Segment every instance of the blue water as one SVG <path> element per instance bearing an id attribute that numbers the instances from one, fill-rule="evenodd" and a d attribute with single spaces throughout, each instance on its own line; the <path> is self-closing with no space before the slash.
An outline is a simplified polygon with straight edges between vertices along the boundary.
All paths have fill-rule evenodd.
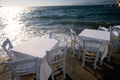
<path id="1" fill-rule="evenodd" d="M 86 28 L 97 28 L 99 25 L 108 27 L 111 26 L 116 25 L 120 25 L 120 7 L 118 7 L 107 5 L 104 5 L 100 6 L 58 6 L 40 7 L 32 7 L 22 8 L 4 7 L 0 7 L 0 45 L 6 39 L 4 38 L 9 38 L 12 42 L 14 45 L 19 44 L 28 39 L 35 36 L 43 36 L 47 37 L 49 33 L 49 32 L 54 31 L 58 33 L 58 35 L 60 35 L 65 38 L 67 38 L 69 37 L 69 33 L 68 28 L 72 28 L 78 32 L 76 33 L 80 33 L 80 30 Z"/>
<path id="2" fill-rule="evenodd" d="M 101 24 L 102 26 L 102 23 L 109 24 L 107 23 L 112 24 L 119 24 L 120 22 L 120 8 L 113 6 L 108 5 L 106 6 L 66 6 L 50 7 L 38 7 L 28 8 L 32 11 L 28 13 L 27 13 L 23 16 L 22 16 L 21 20 L 25 22 L 28 22 L 29 25 L 38 26 L 38 27 L 41 26 L 51 26 L 49 25 L 54 26 L 58 25 L 60 26 L 69 25 L 69 27 L 72 23 L 72 27 L 74 25 L 85 25 L 87 22 L 88 24 L 92 22 Z"/>

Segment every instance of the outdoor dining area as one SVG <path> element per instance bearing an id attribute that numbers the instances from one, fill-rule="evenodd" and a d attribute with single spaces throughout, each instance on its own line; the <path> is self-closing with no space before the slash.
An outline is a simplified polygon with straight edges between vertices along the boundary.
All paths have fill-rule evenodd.
<path id="1" fill-rule="evenodd" d="M 120 69 L 120 65 L 119 61 L 120 59 L 120 55 L 117 53 L 120 53 L 120 25 L 116 26 L 112 26 L 108 28 L 103 27 L 99 26 L 98 29 L 90 29 L 86 28 L 82 30 L 79 34 L 76 34 L 76 31 L 71 28 L 69 28 L 69 36 L 71 40 L 70 41 L 71 44 L 65 43 L 67 44 L 61 45 L 59 44 L 64 42 L 59 40 L 57 37 L 55 32 L 51 32 L 48 37 L 43 37 L 37 36 L 33 37 L 28 40 L 25 41 L 21 44 L 14 46 L 9 38 L 6 38 L 6 39 L 1 46 L 3 50 L 7 55 L 6 57 L 0 59 L 0 80 L 106 80 L 112 80 L 111 75 L 107 73 L 118 74 L 119 74 Z M 111 71 L 115 72 L 113 71 L 117 69 L 117 73 L 112 73 Z M 116 75 L 117 77 L 113 79 L 115 80 L 120 76 Z M 115 54 L 117 58 L 112 58 Z M 105 76 L 109 76 L 109 78 L 107 77 Z"/>

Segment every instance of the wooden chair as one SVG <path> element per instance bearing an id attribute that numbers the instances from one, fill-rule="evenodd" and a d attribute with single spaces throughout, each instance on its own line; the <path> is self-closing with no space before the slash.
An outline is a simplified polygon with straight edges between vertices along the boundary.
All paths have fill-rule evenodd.
<path id="1" fill-rule="evenodd" d="M 111 55 L 118 49 L 119 49 L 120 45 L 120 29 L 115 27 L 112 27 L 110 31 L 110 42 L 109 47 L 108 58 L 108 62 L 110 62 Z"/>
<path id="2" fill-rule="evenodd" d="M 47 54 L 47 59 L 48 63 L 52 69 L 52 75 L 51 73 L 52 80 L 54 80 L 54 76 L 58 74 L 58 73 L 62 71 L 64 79 L 65 79 L 66 75 L 65 77 L 65 65 L 66 61 L 65 63 L 66 59 L 66 56 L 67 46 L 63 47 L 57 47 L 51 50 L 52 51 L 48 51 L 46 52 Z"/>
<path id="3" fill-rule="evenodd" d="M 99 25 L 98 30 L 104 31 L 108 31 L 109 30 L 105 27 L 100 26 Z"/>
<path id="4" fill-rule="evenodd" d="M 54 32 L 50 32 L 49 34 L 49 38 L 56 39 L 57 39 L 56 33 Z"/>
<path id="5" fill-rule="evenodd" d="M 79 54 L 78 55 L 80 59 L 81 51 L 79 43 L 80 42 L 78 37 L 76 36 L 76 32 L 74 31 L 70 28 L 69 30 L 70 32 L 71 41 L 71 45 L 73 53 L 73 58 L 75 56 L 76 50 Z"/>
<path id="6" fill-rule="evenodd" d="M 6 62 L 5 63 L 12 72 L 14 76 L 16 79 L 17 80 L 26 80 L 24 79 L 28 80 L 32 80 L 37 79 L 35 80 L 40 80 L 40 59 L 36 58 L 33 59 L 23 60 L 16 61 L 12 61 Z"/>
<path id="7" fill-rule="evenodd" d="M 96 69 L 97 62 L 99 61 L 100 55 L 100 49 L 102 45 L 102 42 L 100 41 L 94 40 L 90 39 L 92 40 L 83 40 L 83 48 L 82 61 L 82 66 L 84 67 L 86 59 L 92 60 L 94 63 L 94 69 Z"/>

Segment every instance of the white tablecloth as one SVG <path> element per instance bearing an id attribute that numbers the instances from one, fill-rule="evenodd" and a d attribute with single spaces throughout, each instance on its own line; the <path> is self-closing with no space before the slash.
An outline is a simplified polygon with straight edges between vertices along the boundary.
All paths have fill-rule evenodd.
<path id="1" fill-rule="evenodd" d="M 48 80 L 48 79 L 50 75 L 52 70 L 48 64 L 46 58 L 46 50 L 50 50 L 54 48 L 54 47 L 58 45 L 58 41 L 54 39 L 39 37 L 35 37 L 33 38 L 32 38 L 22 44 L 15 46 L 12 50 L 14 54 L 14 58 L 15 60 L 22 59 L 29 59 L 34 57 L 38 57 L 42 59 L 40 69 L 40 80 Z"/>
<path id="2" fill-rule="evenodd" d="M 103 42 L 102 48 L 100 50 L 103 54 L 102 53 L 101 60 L 102 60 L 107 56 L 108 50 L 108 45 L 110 41 L 110 32 L 102 31 L 90 29 L 85 29 L 79 34 L 80 42 L 81 47 L 83 44 L 83 40 L 87 39 L 91 39 L 100 40 Z"/>

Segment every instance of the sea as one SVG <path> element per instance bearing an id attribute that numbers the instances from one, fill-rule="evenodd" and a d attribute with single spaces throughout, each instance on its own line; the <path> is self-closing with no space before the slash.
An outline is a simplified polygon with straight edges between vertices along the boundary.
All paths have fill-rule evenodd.
<path id="1" fill-rule="evenodd" d="M 116 25 L 120 25 L 120 7 L 118 7 L 110 5 L 85 5 L 79 6 L 75 5 L 77 6 L 47 6 L 41 7 L 43 6 L 29 7 L 0 7 L 0 46 L 6 38 L 9 38 L 14 46 L 20 44 L 25 41 L 31 38 L 36 36 L 45 37 L 49 37 L 49 33 L 51 32 L 55 32 L 60 40 L 62 44 L 70 44 L 69 28 L 71 28 L 76 31 L 77 34 L 79 34 L 83 29 L 88 28 L 92 28 L 97 29 L 99 25 L 100 26 L 104 26 L 107 27 Z M 0 48 L 0 51 L 2 51 L 2 48 Z"/>

